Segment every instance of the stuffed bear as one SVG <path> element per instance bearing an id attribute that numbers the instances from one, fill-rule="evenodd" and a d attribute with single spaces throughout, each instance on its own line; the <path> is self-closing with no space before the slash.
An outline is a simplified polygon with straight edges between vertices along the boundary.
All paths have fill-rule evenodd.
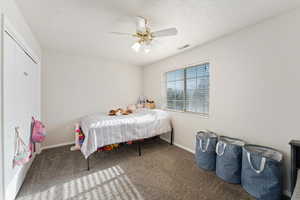
<path id="1" fill-rule="evenodd" d="M 121 109 L 123 108 L 119 108 L 115 110 L 110 110 L 108 114 L 108 115 L 112 116 L 127 115 L 133 113 L 133 111 L 129 109 L 125 110 Z"/>

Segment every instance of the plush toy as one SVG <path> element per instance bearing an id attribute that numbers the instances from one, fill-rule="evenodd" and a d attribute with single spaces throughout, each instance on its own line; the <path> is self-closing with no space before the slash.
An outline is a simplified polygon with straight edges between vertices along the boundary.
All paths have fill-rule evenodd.
<path id="1" fill-rule="evenodd" d="M 133 113 L 136 109 L 136 105 L 134 104 L 129 105 L 127 106 L 127 110 L 131 110 Z"/>
<path id="2" fill-rule="evenodd" d="M 129 109 L 125 110 L 121 109 L 123 108 L 119 108 L 116 110 L 110 110 L 108 114 L 108 115 L 112 116 L 127 115 L 133 113 L 133 111 Z"/>
<path id="3" fill-rule="evenodd" d="M 113 144 L 114 149 L 115 148 L 119 147 L 119 144 Z"/>
<path id="4" fill-rule="evenodd" d="M 145 107 L 149 109 L 154 109 L 155 108 L 155 104 L 154 101 L 151 101 L 147 99 L 146 102 Z"/>
<path id="5" fill-rule="evenodd" d="M 134 112 L 131 111 L 133 110 L 128 109 L 121 114 L 126 115 L 128 115 Z"/>
<path id="6" fill-rule="evenodd" d="M 116 115 L 116 111 L 114 110 L 110 110 L 108 115 L 112 116 Z"/>
<path id="7" fill-rule="evenodd" d="M 124 110 L 122 108 L 118 108 L 116 111 L 116 115 L 118 116 L 123 114 Z"/>
<path id="8" fill-rule="evenodd" d="M 110 151 L 114 149 L 119 147 L 119 144 L 111 144 L 113 145 L 109 145 L 102 147 L 98 148 L 97 151 Z"/>
<path id="9" fill-rule="evenodd" d="M 79 134 L 81 134 L 81 132 L 79 124 L 75 124 L 75 145 L 71 147 L 71 151 L 80 150 L 80 136 L 83 137 Z"/>
<path id="10" fill-rule="evenodd" d="M 104 149 L 105 151 L 109 151 L 113 149 L 113 145 L 108 145 L 104 147 Z"/>

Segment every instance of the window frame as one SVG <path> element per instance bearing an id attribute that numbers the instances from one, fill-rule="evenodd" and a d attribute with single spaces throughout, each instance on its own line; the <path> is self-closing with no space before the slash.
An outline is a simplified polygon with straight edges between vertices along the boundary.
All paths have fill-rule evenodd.
<path id="1" fill-rule="evenodd" d="M 211 65 L 209 61 L 204 61 L 206 62 L 203 62 L 196 64 L 185 65 L 184 67 L 177 68 L 173 70 L 168 71 L 164 73 L 165 81 L 164 80 L 165 88 L 165 97 L 166 105 L 164 109 L 165 110 L 173 112 L 186 113 L 194 114 L 199 115 L 205 118 L 209 118 L 210 112 L 210 79 Z M 187 84 L 186 71 L 187 69 L 199 66 L 203 66 L 201 65 L 208 65 L 209 69 L 208 82 L 208 111 L 207 113 L 201 112 L 188 111 L 186 108 L 187 95 L 186 94 Z M 183 80 L 184 82 L 184 109 L 182 110 L 172 109 L 167 107 L 168 100 L 167 91 L 168 87 L 168 83 L 167 74 L 170 72 L 174 72 L 179 70 L 184 70 L 184 76 Z M 177 80 L 173 81 L 176 82 L 176 81 Z"/>

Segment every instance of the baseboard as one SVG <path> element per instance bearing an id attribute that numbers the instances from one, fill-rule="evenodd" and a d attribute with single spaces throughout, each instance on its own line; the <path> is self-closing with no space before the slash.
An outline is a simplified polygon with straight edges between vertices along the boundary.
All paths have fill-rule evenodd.
<path id="1" fill-rule="evenodd" d="M 174 145 L 191 153 L 195 154 L 195 151 L 191 149 L 177 143 L 173 142 Z M 160 137 L 161 139 L 169 143 L 170 141 L 167 139 L 163 137 Z"/>
<path id="2" fill-rule="evenodd" d="M 68 145 L 72 145 L 75 144 L 73 140 L 72 142 L 68 142 L 52 145 L 46 146 L 41 148 L 41 151 L 48 149 L 55 148 Z"/>

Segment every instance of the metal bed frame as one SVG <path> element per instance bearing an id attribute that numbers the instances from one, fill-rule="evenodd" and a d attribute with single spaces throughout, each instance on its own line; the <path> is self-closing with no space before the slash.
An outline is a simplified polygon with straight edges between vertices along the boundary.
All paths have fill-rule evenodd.
<path id="1" fill-rule="evenodd" d="M 168 144 L 173 145 L 174 134 L 173 127 L 171 128 L 170 137 L 170 143 Z M 137 147 L 139 156 L 141 156 L 141 143 L 143 142 L 139 141 L 137 143 Z M 92 154 L 86 159 L 87 163 L 87 169 L 89 172 L 90 168 L 90 157 Z M 146 139 L 148 138 L 143 138 Z"/>

